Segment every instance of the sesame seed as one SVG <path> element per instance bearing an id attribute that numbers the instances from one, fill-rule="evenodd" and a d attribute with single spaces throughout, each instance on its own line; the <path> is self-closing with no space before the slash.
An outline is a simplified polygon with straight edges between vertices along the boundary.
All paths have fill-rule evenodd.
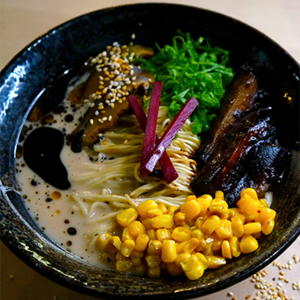
<path id="1" fill-rule="evenodd" d="M 228 292 L 228 294 L 227 295 L 231 297 L 234 295 L 233 292 Z"/>
<path id="2" fill-rule="evenodd" d="M 97 120 L 101 123 L 105 123 L 101 120 L 103 119 L 99 119 Z"/>
<path id="3" fill-rule="evenodd" d="M 251 295 L 248 295 L 244 298 L 246 299 L 250 299 L 251 297 Z"/>
<path id="4" fill-rule="evenodd" d="M 108 118 L 109 122 L 110 121 L 112 120 L 112 116 L 110 115 Z"/>
<path id="5" fill-rule="evenodd" d="M 90 119 L 90 124 L 93 125 L 94 123 L 93 119 Z"/>
<path id="6" fill-rule="evenodd" d="M 98 114 L 99 116 L 99 111 L 97 109 L 95 112 L 96 117 Z"/>
<path id="7" fill-rule="evenodd" d="M 103 117 L 102 120 L 105 121 L 107 120 L 107 117 Z"/>

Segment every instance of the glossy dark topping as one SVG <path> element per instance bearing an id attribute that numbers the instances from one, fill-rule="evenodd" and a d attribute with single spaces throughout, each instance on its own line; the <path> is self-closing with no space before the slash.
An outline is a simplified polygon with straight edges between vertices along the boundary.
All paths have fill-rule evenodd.
<path id="1" fill-rule="evenodd" d="M 60 153 L 64 145 L 64 137 L 61 131 L 52 128 L 46 127 L 38 128 L 31 132 L 26 139 L 24 143 L 24 147 L 23 151 L 24 159 L 27 165 L 37 174 L 50 184 L 55 187 L 64 190 L 68 189 L 71 186 L 68 180 L 68 174 L 66 169 L 60 159 Z"/>

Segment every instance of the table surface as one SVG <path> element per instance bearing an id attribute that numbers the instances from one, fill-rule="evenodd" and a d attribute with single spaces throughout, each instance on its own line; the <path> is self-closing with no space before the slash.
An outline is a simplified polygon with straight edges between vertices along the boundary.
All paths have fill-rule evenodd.
<path id="1" fill-rule="evenodd" d="M 142 3 L 150 1 L 94 0 L 85 1 L 79 0 L 0 0 L 0 70 L 4 67 L 15 55 L 34 39 L 50 29 L 74 17 L 99 9 L 112 6 L 133 3 Z M 219 12 L 242 21 L 263 32 L 279 44 L 293 56 L 300 63 L 300 28 L 299 24 L 300 12 L 300 0 L 246 0 L 242 1 L 236 0 L 191 0 L 183 1 L 177 0 L 170 1 L 152 1 L 153 2 L 178 3 L 195 6 Z M 300 299 L 300 237 L 274 262 L 265 268 L 258 275 L 249 278 L 240 283 L 214 294 L 202 297 L 201 300 L 224 299 L 271 299 L 271 294 L 275 294 L 280 299 L 285 294 L 288 299 Z M 0 296 L 1 300 L 34 300 L 39 299 L 60 300 L 64 299 L 81 300 L 91 300 L 96 298 L 83 295 L 52 282 L 31 269 L 10 252 L 6 246 L 1 242 L 0 247 L 0 267 L 1 271 Z"/>

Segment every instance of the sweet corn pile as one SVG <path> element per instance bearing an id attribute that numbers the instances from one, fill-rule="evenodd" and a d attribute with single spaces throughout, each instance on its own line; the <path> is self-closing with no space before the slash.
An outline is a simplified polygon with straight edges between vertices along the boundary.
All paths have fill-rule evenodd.
<path id="1" fill-rule="evenodd" d="M 241 194 L 236 208 L 228 208 L 223 192 L 217 191 L 214 199 L 209 195 L 204 195 L 200 197 L 188 196 L 184 204 L 179 208 L 172 206 L 167 207 L 163 204 L 159 204 L 152 200 L 148 200 L 140 204 L 137 209 L 129 208 L 119 213 L 116 220 L 124 228 L 121 237 L 106 233 L 100 234 L 96 241 L 96 246 L 101 253 L 100 258 L 104 261 L 110 261 L 118 272 L 127 273 L 143 276 L 159 277 L 168 273 L 174 276 L 178 276 L 184 273 L 189 280 L 195 280 L 201 277 L 207 268 L 216 268 L 226 264 L 225 260 L 255 251 L 258 247 L 258 239 L 262 233 L 266 235 L 270 234 L 274 228 L 276 212 L 269 208 L 266 201 L 258 198 L 254 189 L 244 189 Z"/>

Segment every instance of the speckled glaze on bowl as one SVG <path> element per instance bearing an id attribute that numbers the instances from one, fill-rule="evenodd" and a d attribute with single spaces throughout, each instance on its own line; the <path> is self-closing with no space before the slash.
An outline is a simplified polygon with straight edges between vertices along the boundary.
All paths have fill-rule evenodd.
<path id="1" fill-rule="evenodd" d="M 36 40 L 14 57 L 1 73 L 0 88 L 1 97 L 0 126 L 0 167 L 1 191 L 0 213 L 1 239 L 16 255 L 31 267 L 47 277 L 58 283 L 80 292 L 102 298 L 155 299 L 184 299 L 202 296 L 230 286 L 248 277 L 268 264 L 286 249 L 300 233 L 299 121 L 299 65 L 282 48 L 260 32 L 236 20 L 213 12 L 186 6 L 166 4 L 140 4 L 110 8 L 88 14 L 72 20 L 50 31 Z M 16 144 L 23 119 L 38 93 L 64 72 L 102 50 L 115 41 L 127 45 L 131 40 L 131 35 L 135 33 L 137 43 L 153 47 L 156 41 L 161 45 L 170 41 L 177 29 L 191 33 L 193 37 L 205 36 L 210 37 L 217 45 L 231 50 L 234 68 L 248 62 L 257 72 L 260 82 L 273 93 L 273 105 L 277 122 L 279 142 L 291 150 L 292 156 L 280 186 L 274 194 L 273 208 L 278 212 L 275 229 L 271 235 L 261 238 L 258 250 L 246 256 L 242 255 L 237 259 L 228 260 L 228 264 L 222 268 L 206 271 L 203 277 L 196 281 L 190 281 L 183 277 L 155 279 L 139 277 L 131 277 L 102 270 L 85 262 L 63 249 L 45 236 L 29 215 L 18 192 L 14 169 Z"/>

